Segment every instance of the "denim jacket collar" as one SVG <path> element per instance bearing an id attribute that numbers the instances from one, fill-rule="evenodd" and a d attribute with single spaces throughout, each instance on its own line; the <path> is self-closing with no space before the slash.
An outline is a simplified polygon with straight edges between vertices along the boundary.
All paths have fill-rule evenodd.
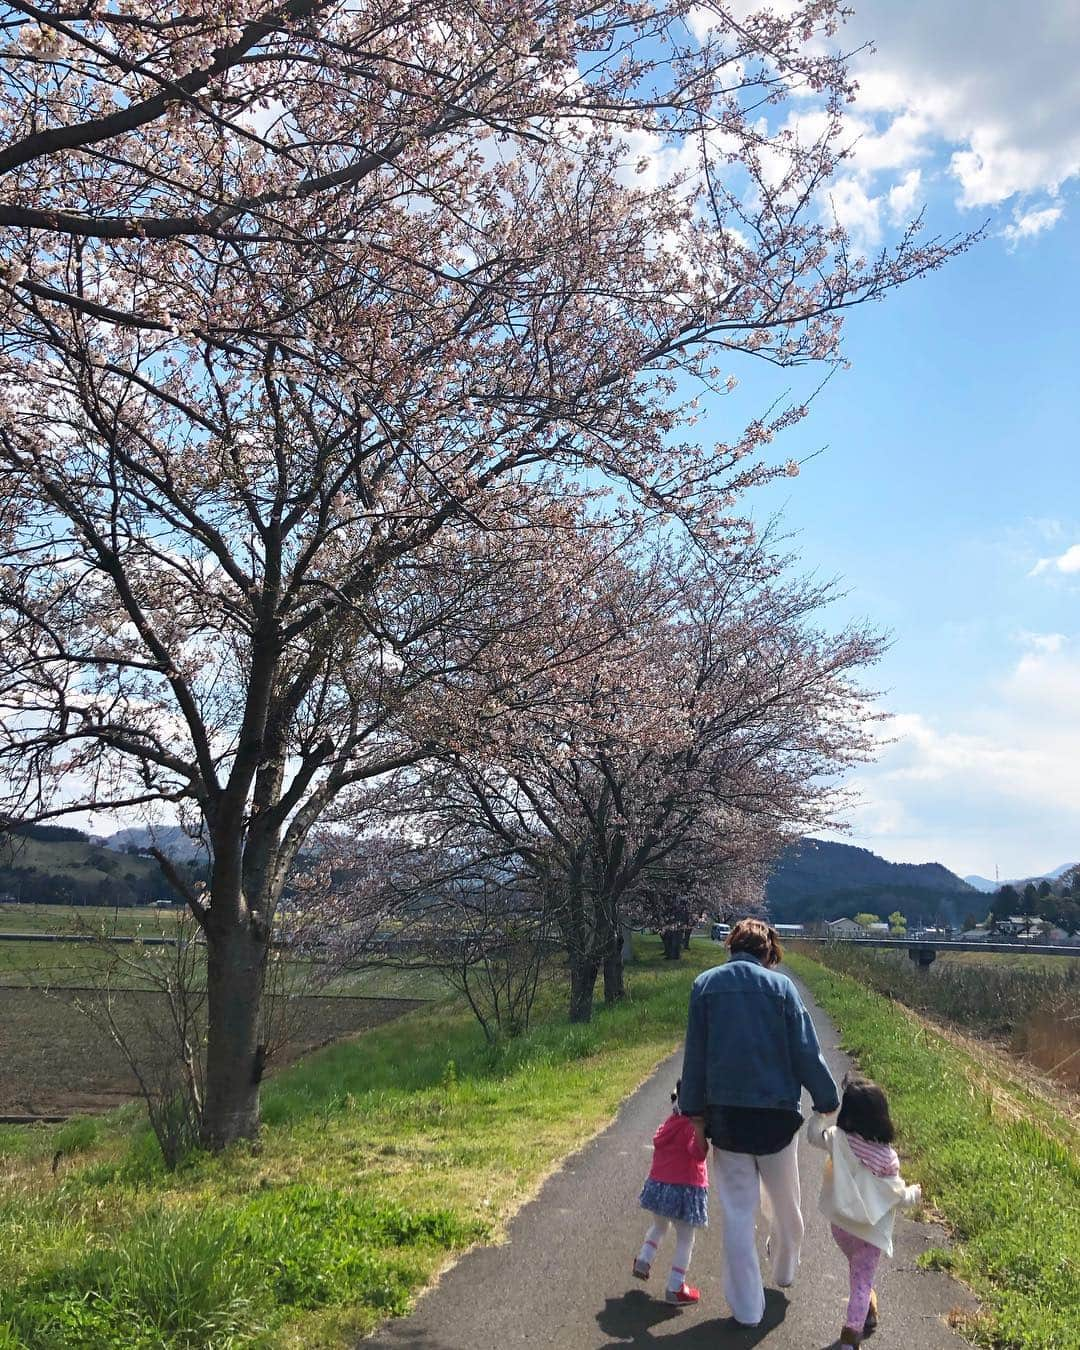
<path id="1" fill-rule="evenodd" d="M 761 958 L 748 951 L 742 950 L 743 951 L 729 953 L 729 961 L 743 960 L 752 962 L 760 966 L 764 965 Z"/>

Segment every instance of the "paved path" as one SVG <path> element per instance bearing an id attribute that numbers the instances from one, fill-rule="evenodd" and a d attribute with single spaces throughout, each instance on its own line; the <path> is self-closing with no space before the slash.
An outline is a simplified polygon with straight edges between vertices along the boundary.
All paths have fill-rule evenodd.
<path id="1" fill-rule="evenodd" d="M 664 1115 L 681 1060 L 675 1055 L 624 1104 L 613 1124 L 562 1167 L 510 1224 L 507 1244 L 469 1252 L 419 1303 L 412 1316 L 387 1325 L 363 1344 L 366 1350 L 497 1350 L 521 1345 L 566 1350 L 644 1350 L 655 1345 L 676 1350 L 827 1350 L 836 1344 L 846 1300 L 846 1267 L 816 1206 L 824 1155 L 802 1141 L 800 1159 L 807 1230 L 800 1276 L 795 1288 L 786 1293 L 768 1288 L 765 1321 L 752 1331 L 738 1327 L 730 1318 L 720 1287 L 720 1221 L 714 1202 L 711 1228 L 698 1235 L 690 1278 L 703 1292 L 698 1309 L 676 1310 L 658 1301 L 666 1274 L 667 1243 L 648 1287 L 628 1275 L 647 1222 L 635 1199 L 649 1165 L 652 1134 Z M 882 1326 L 868 1344 L 875 1350 L 960 1350 L 967 1343 L 947 1328 L 943 1315 L 957 1304 L 971 1304 L 970 1295 L 946 1276 L 916 1269 L 916 1257 L 928 1246 L 942 1242 L 940 1231 L 902 1218 L 897 1221 L 895 1258 L 883 1260 L 877 1285 L 882 1303 Z M 830 1022 L 808 998 L 828 1061 L 838 1078 L 848 1066 Z"/>

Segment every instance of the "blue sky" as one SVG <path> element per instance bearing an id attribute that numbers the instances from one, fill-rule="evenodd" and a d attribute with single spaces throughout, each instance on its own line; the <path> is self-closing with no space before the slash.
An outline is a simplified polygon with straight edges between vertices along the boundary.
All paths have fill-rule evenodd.
<path id="1" fill-rule="evenodd" d="M 759 513 L 782 507 L 806 566 L 843 578 L 849 594 L 837 612 L 865 615 L 893 634 L 894 644 L 879 674 L 896 739 L 876 764 L 853 775 L 863 800 L 851 816 L 852 841 L 896 860 L 941 861 L 961 874 L 1016 877 L 1080 859 L 1080 549 L 1080 477 L 1077 424 L 1080 376 L 1080 12 L 1070 0 L 1033 0 L 1018 25 L 1016 6 L 991 0 L 954 0 L 941 12 L 927 0 L 865 0 L 852 24 L 853 36 L 876 35 L 877 55 L 859 59 L 865 94 L 850 112 L 861 148 L 835 188 L 834 206 L 868 247 L 888 236 L 898 208 L 924 204 L 934 233 L 989 224 L 986 240 L 946 269 L 850 316 L 845 349 L 853 367 L 834 376 L 801 426 L 785 435 L 779 452 L 798 458 L 827 445 L 799 477 L 758 496 Z M 780 371 L 742 361 L 738 394 L 715 409 L 710 430 L 730 436 L 733 423 L 787 389 L 800 398 L 820 380 L 820 371 Z"/>

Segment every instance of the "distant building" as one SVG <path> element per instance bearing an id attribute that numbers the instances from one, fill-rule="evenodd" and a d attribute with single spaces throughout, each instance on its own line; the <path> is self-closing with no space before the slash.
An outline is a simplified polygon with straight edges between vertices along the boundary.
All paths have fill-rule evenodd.
<path id="1" fill-rule="evenodd" d="M 885 937 L 889 935 L 890 930 L 888 924 L 884 922 L 877 922 L 866 925 L 866 932 L 871 935 Z"/>
<path id="2" fill-rule="evenodd" d="M 855 937 L 863 935 L 863 928 L 852 919 L 844 917 L 826 922 L 827 936 L 838 938 Z"/>

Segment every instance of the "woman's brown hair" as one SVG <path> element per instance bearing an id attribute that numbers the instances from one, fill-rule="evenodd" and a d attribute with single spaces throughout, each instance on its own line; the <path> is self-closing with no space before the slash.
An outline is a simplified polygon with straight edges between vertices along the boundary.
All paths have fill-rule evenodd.
<path id="1" fill-rule="evenodd" d="M 778 934 L 775 929 L 762 920 L 754 918 L 744 918 L 735 924 L 727 939 L 727 945 L 731 953 L 746 952 L 760 959 L 767 968 L 781 963 L 783 951 Z"/>

